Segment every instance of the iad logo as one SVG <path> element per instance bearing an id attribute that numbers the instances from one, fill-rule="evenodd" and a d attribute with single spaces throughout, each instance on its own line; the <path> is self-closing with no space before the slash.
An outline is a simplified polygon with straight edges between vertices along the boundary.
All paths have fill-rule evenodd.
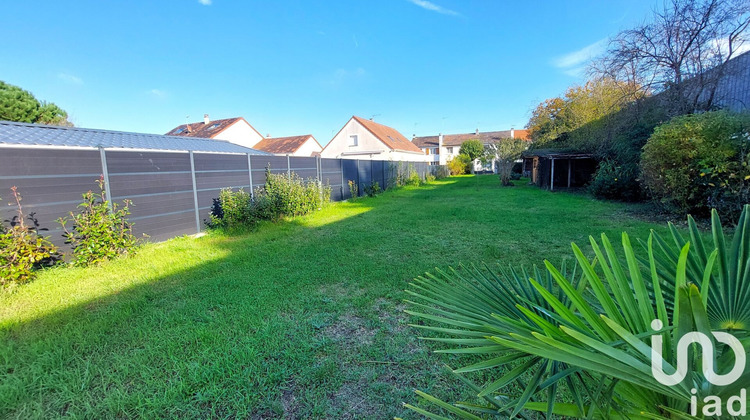
<path id="1" fill-rule="evenodd" d="M 682 337 L 678 343 L 677 350 L 677 365 L 675 373 L 668 375 L 663 371 L 663 341 L 662 336 L 658 334 L 652 336 L 652 374 L 660 383 L 669 386 L 680 384 L 687 376 L 689 369 L 689 347 L 693 344 L 699 344 L 702 351 L 703 373 L 707 381 L 716 386 L 725 386 L 730 385 L 738 381 L 744 372 L 746 365 L 746 354 L 740 341 L 730 334 L 723 332 L 712 332 L 714 339 L 718 342 L 728 345 L 735 354 L 735 366 L 728 374 L 717 374 L 714 369 L 714 361 L 715 351 L 711 339 L 705 334 L 698 332 L 690 332 Z M 729 398 L 726 406 L 728 414 L 734 416 L 745 416 L 747 411 L 747 404 L 746 389 L 742 389 L 741 395 Z M 703 415 L 711 416 L 722 415 L 723 402 L 720 397 L 712 396 L 704 397 Z M 691 401 L 691 415 L 696 416 L 698 411 L 697 390 L 693 389 Z M 663 328 L 663 323 L 659 320 L 654 320 L 651 325 L 652 329 L 658 332 Z M 740 406 L 738 410 L 737 406 L 738 402 Z"/>

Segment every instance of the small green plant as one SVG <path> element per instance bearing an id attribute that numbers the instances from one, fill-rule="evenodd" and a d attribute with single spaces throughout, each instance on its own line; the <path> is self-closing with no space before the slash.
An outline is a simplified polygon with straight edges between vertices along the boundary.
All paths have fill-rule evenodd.
<path id="1" fill-rule="evenodd" d="M 83 194 L 83 202 L 78 205 L 79 213 L 70 212 L 68 217 L 59 218 L 58 221 L 62 226 L 67 243 L 73 247 L 73 254 L 72 263 L 77 266 L 86 266 L 115 258 L 133 252 L 138 242 L 132 232 L 132 224 L 126 219 L 130 214 L 131 200 L 124 200 L 121 206 L 116 203 L 110 203 L 105 193 L 103 176 L 97 182 L 100 192 L 89 191 Z M 68 224 L 72 220 L 72 228 L 68 230 Z"/>
<path id="2" fill-rule="evenodd" d="M 358 197 L 358 186 L 357 182 L 353 180 L 348 180 L 348 185 L 351 197 L 351 200 L 356 200 Z"/>
<path id="3" fill-rule="evenodd" d="M 22 199 L 15 186 L 11 188 L 17 207 L 17 215 L 7 222 L 10 227 L 0 226 L 0 287 L 7 287 L 28 282 L 34 278 L 36 270 L 53 265 L 58 261 L 60 256 L 55 246 L 39 233 L 39 224 L 32 213 L 27 217 L 23 212 L 21 204 Z M 27 219 L 31 224 L 27 225 Z"/>
<path id="4" fill-rule="evenodd" d="M 364 193 L 370 197 L 374 197 L 382 192 L 382 190 L 378 182 L 374 181 L 369 184 L 370 185 L 365 185 L 364 189 Z"/>
<path id="5" fill-rule="evenodd" d="M 431 174 L 426 174 L 425 177 L 425 183 L 428 184 L 433 182 L 436 180 L 436 176 L 435 176 Z"/>

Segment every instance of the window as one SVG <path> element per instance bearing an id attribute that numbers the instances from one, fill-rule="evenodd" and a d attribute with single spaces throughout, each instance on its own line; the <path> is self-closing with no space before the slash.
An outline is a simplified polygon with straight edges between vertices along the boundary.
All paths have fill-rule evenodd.
<path id="1" fill-rule="evenodd" d="M 453 154 L 453 147 L 447 147 L 446 150 L 447 148 L 447 153 L 449 154 Z"/>
<path id="2" fill-rule="evenodd" d="M 432 154 L 437 155 L 439 155 L 439 148 L 436 148 L 432 149 Z"/>
<path id="3" fill-rule="evenodd" d="M 425 155 L 430 155 L 430 150 L 429 148 L 425 148 L 424 151 L 425 151 Z"/>
<path id="4" fill-rule="evenodd" d="M 356 147 L 358 144 L 358 135 L 350 135 L 349 138 L 349 146 L 352 147 Z"/>
<path id="5" fill-rule="evenodd" d="M 183 128 L 178 128 L 175 132 L 175 134 L 179 134 L 185 131 L 185 129 Z"/>
<path id="6" fill-rule="evenodd" d="M 219 127 L 220 124 L 216 123 L 214 124 L 209 127 L 208 126 L 208 130 L 212 130 L 218 127 Z"/>

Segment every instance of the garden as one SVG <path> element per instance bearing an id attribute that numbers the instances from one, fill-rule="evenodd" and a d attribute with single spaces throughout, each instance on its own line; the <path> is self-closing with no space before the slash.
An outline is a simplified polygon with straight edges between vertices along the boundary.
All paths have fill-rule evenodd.
<path id="1" fill-rule="evenodd" d="M 229 233 L 220 229 L 200 238 L 182 237 L 162 243 L 142 245 L 135 254 L 85 267 L 57 267 L 40 271 L 36 279 L 0 296 L 0 416 L 20 418 L 60 416 L 111 417 L 155 416 L 284 418 L 328 417 L 334 418 L 416 416 L 404 403 L 431 409 L 414 389 L 446 401 L 475 400 L 476 394 L 443 366 L 458 367 L 477 356 L 432 353 L 446 346 L 418 339 L 422 333 L 408 325 L 422 323 L 417 315 L 406 314 L 409 283 L 422 274 L 452 267 L 469 274 L 469 265 L 544 267 L 544 259 L 559 265 L 565 258 L 572 267 L 571 241 L 583 245 L 590 234 L 604 233 L 615 239 L 624 230 L 645 241 L 651 229 L 668 236 L 666 223 L 644 221 L 642 205 L 596 201 L 585 195 L 554 194 L 517 182 L 514 188 L 501 188 L 495 176 L 466 176 L 438 180 L 348 202 L 326 205 L 311 214 L 274 221 L 258 220 L 249 231 Z"/>

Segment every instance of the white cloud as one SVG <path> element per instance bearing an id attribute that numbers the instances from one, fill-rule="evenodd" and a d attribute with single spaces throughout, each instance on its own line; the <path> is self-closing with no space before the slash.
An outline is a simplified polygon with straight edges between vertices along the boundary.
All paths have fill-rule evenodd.
<path id="1" fill-rule="evenodd" d="M 212 4 L 212 0 L 198 0 L 199 3 L 205 6 L 210 6 Z"/>
<path id="2" fill-rule="evenodd" d="M 445 8 L 436 4 L 426 0 L 406 0 L 411 3 L 424 9 L 446 15 L 459 16 L 461 14 L 457 12 L 450 9 Z"/>
<path id="3" fill-rule="evenodd" d="M 148 91 L 149 94 L 156 98 L 162 99 L 166 97 L 167 96 L 167 92 L 163 90 L 157 89 L 152 89 Z"/>
<path id="4" fill-rule="evenodd" d="M 553 60 L 554 66 L 563 69 L 567 69 L 569 70 L 573 68 L 579 67 L 603 52 L 607 45 L 607 39 L 605 38 L 582 48 L 559 57 Z"/>
<path id="5" fill-rule="evenodd" d="M 723 55 L 727 55 L 729 52 L 729 41 L 726 39 L 713 39 L 707 42 L 712 52 L 716 47 L 720 50 Z M 733 57 L 740 55 L 750 50 L 750 41 L 743 42 L 738 45 L 733 45 Z"/>
<path id="6" fill-rule="evenodd" d="M 59 73 L 57 77 L 66 83 L 74 85 L 83 85 L 84 83 L 82 79 L 76 76 L 66 73 Z"/>

